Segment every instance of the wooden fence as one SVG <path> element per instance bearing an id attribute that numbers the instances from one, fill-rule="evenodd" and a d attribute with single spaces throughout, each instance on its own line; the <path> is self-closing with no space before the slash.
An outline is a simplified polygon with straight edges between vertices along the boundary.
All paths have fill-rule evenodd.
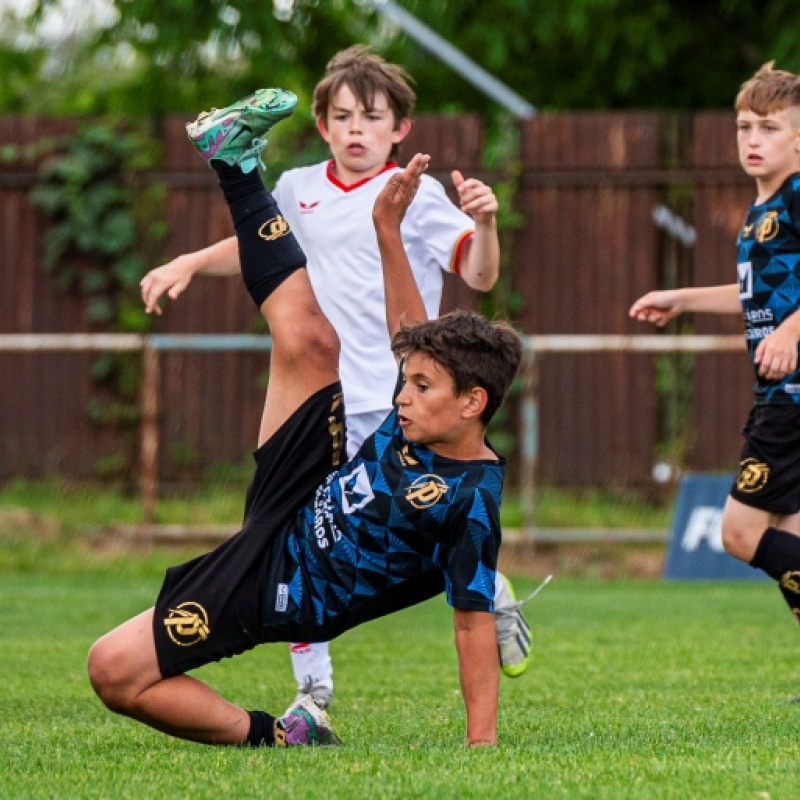
<path id="1" fill-rule="evenodd" d="M 526 219 L 511 241 L 512 283 L 524 302 L 519 321 L 527 334 L 648 334 L 654 331 L 627 319 L 630 302 L 648 289 L 673 283 L 720 283 L 734 280 L 735 236 L 751 195 L 750 183 L 737 167 L 732 113 L 712 112 L 686 117 L 648 113 L 545 114 L 521 124 L 521 170 L 515 203 Z M 539 358 L 538 385 L 540 432 L 537 467 L 540 480 L 567 485 L 645 485 L 650 480 L 651 468 L 683 394 L 689 402 L 681 411 L 684 467 L 706 470 L 731 470 L 739 450 L 738 430 L 748 409 L 753 373 L 743 352 L 693 355 L 672 395 L 657 371 L 657 355 L 638 353 L 551 353 Z M 93 354 L 76 352 L 27 354 L 2 352 L 0 366 L 0 479 L 56 473 L 86 479 L 119 446 L 112 436 L 93 426 L 85 411 L 92 392 L 88 374 Z M 192 480 L 203 467 L 222 461 L 241 463 L 252 448 L 262 406 L 267 356 L 258 352 L 163 352 L 161 357 L 159 474 L 164 481 Z M 87 332 L 81 300 L 61 291 L 37 265 L 44 225 L 27 200 L 35 175 L 16 164 L 0 164 L 0 333 Z M 230 221 L 211 174 L 186 144 L 182 118 L 168 118 L 163 122 L 164 162 L 160 177 L 168 185 L 165 259 L 208 245 L 231 233 Z M 157 334 L 252 332 L 255 315 L 237 279 L 197 279 L 189 291 L 159 319 Z M 418 118 L 403 153 L 431 152 L 434 175 L 447 184 L 450 169 L 481 175 L 482 125 L 477 116 Z M 0 117 L 0 147 L 71 130 L 74 121 Z M 696 245 L 688 246 L 654 224 L 653 211 L 661 205 L 696 229 Z M 741 320 L 697 319 L 694 332 L 708 334 L 741 333 Z M 455 279 L 446 282 L 445 308 L 474 304 L 477 299 Z"/>

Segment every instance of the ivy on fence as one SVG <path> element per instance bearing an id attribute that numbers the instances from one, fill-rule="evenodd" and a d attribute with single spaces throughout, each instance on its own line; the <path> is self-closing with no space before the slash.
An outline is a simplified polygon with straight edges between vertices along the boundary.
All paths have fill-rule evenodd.
<path id="1" fill-rule="evenodd" d="M 58 286 L 83 298 L 88 328 L 117 332 L 148 332 L 152 322 L 144 312 L 139 293 L 139 282 L 150 264 L 157 263 L 166 230 L 164 210 L 166 186 L 151 179 L 160 157 L 160 146 L 155 139 L 125 121 L 109 120 L 82 124 L 73 135 L 41 140 L 24 148 L 4 148 L 3 158 L 20 157 L 39 163 L 36 185 L 31 193 L 31 202 L 48 219 L 49 227 L 43 238 L 41 267 L 52 274 Z M 95 388 L 87 410 L 92 423 L 114 431 L 115 451 L 96 463 L 97 475 L 132 480 L 137 460 L 141 358 L 134 353 L 102 353 L 92 363 L 91 376 Z"/>

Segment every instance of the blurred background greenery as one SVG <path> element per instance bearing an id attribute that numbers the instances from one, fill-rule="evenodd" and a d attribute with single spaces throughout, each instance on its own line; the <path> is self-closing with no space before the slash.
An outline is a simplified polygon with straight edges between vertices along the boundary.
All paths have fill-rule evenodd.
<path id="1" fill-rule="evenodd" d="M 1 0 L 0 13 L 0 113 L 72 114 L 109 112 L 143 116 L 195 111 L 217 97 L 239 96 L 257 85 L 289 85 L 306 100 L 332 54 L 355 42 L 369 43 L 388 59 L 403 64 L 417 80 L 418 111 L 476 111 L 492 116 L 499 108 L 375 9 L 382 0 L 295 0 L 291 20 L 279 22 L 270 3 L 247 0 Z M 398 0 L 397 5 L 437 32 L 539 109 L 670 109 L 729 108 L 738 85 L 765 61 L 775 59 L 781 68 L 800 72 L 796 35 L 800 27 L 800 5 L 794 0 L 709 0 L 701 4 L 688 0 L 469 0 Z"/>

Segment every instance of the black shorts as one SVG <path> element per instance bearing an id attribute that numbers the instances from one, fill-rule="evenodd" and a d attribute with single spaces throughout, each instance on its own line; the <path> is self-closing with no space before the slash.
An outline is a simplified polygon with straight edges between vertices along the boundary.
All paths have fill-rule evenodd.
<path id="1" fill-rule="evenodd" d="M 793 404 L 757 405 L 752 408 L 743 430 L 746 441 L 741 454 L 739 470 L 730 493 L 733 498 L 748 506 L 779 515 L 790 515 L 800 510 L 800 406 Z"/>
<path id="2" fill-rule="evenodd" d="M 341 464 L 345 439 L 344 412 L 341 384 L 337 382 L 321 390 L 307 400 L 254 455 L 257 467 L 247 493 L 244 524 L 241 531 L 210 552 L 181 565 L 169 568 L 155 607 L 153 627 L 157 656 L 162 677 L 167 678 L 214 661 L 241 653 L 261 643 L 262 602 L 267 562 L 276 535 L 285 532 L 301 507 L 309 501 L 330 472 Z"/>

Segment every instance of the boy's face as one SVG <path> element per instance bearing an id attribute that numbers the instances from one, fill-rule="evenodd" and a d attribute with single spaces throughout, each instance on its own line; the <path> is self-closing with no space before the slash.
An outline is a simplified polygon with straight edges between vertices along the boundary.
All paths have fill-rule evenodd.
<path id="1" fill-rule="evenodd" d="M 418 444 L 424 444 L 442 455 L 446 455 L 461 443 L 468 425 L 473 424 L 476 416 L 472 397 L 468 394 L 456 395 L 452 376 L 436 361 L 425 353 L 415 352 L 408 357 L 404 366 L 405 383 L 396 400 L 399 412 L 398 421 L 407 439 Z"/>
<path id="2" fill-rule="evenodd" d="M 336 163 L 336 173 L 339 180 L 348 185 L 380 173 L 389 159 L 393 145 L 403 141 L 410 128 L 410 120 L 404 118 L 398 126 L 384 93 L 376 93 L 374 97 L 374 107 L 367 110 L 345 83 L 332 97 L 325 120 L 319 119 L 317 123 L 318 129 L 329 146 Z"/>
<path id="3" fill-rule="evenodd" d="M 745 172 L 756 180 L 762 195 L 766 191 L 773 193 L 787 177 L 800 169 L 800 109 L 792 107 L 770 112 L 763 116 L 749 110 L 739 111 L 737 115 L 737 143 L 740 162 Z"/>

